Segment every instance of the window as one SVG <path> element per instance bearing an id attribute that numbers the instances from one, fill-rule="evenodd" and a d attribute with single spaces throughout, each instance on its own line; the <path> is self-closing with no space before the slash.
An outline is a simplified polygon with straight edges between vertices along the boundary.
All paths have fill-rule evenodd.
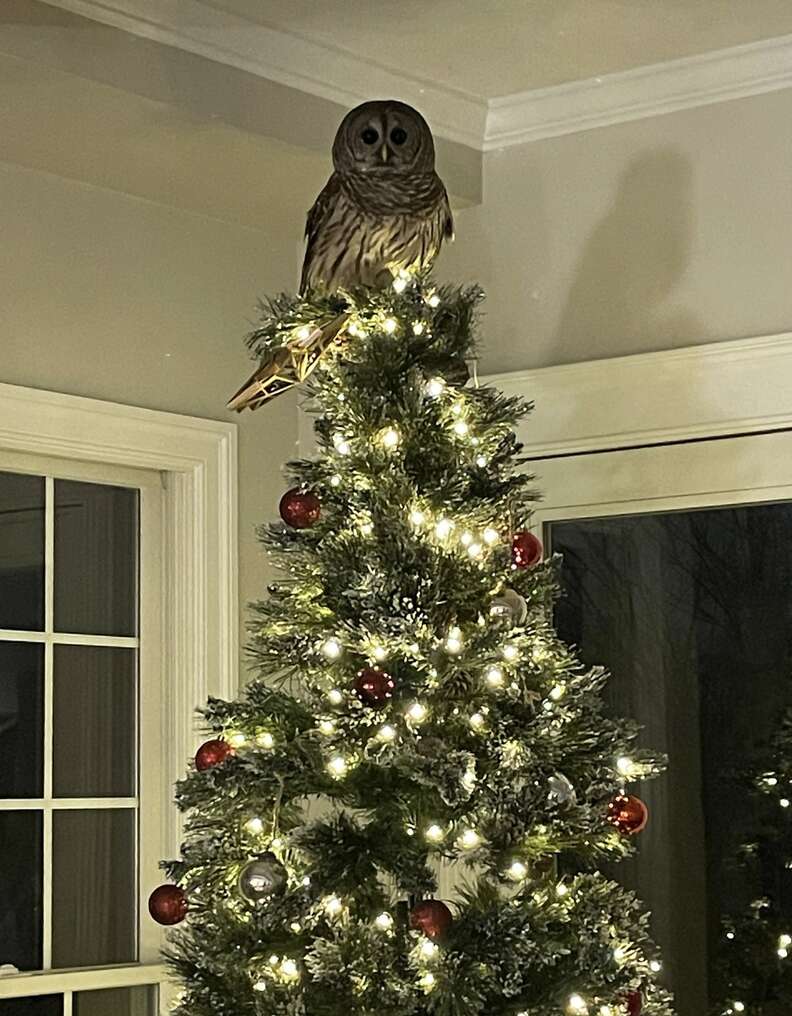
<path id="1" fill-rule="evenodd" d="M 0 775 L 0 964 L 22 976 L 0 979 L 0 1016 L 154 1016 L 158 1006 L 156 984 L 163 976 L 157 963 L 158 931 L 140 918 L 165 847 L 160 818 L 165 802 L 160 774 L 163 754 L 160 715 L 161 657 L 158 633 L 161 590 L 160 558 L 162 481 L 159 472 L 67 463 L 0 453 L 0 729 L 4 763 Z"/>

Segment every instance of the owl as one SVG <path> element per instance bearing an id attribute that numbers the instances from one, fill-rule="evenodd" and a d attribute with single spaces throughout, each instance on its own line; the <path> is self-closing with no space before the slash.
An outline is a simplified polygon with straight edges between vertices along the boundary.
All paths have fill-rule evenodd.
<path id="1" fill-rule="evenodd" d="M 432 133 L 423 117 L 414 108 L 395 100 L 367 101 L 346 114 L 337 132 L 332 151 L 334 171 L 307 216 L 305 235 L 307 243 L 300 288 L 302 294 L 312 288 L 330 292 L 355 285 L 377 286 L 386 284 L 399 272 L 423 268 L 435 258 L 444 239 L 453 237 L 453 222 L 447 192 L 434 167 L 435 155 Z"/>

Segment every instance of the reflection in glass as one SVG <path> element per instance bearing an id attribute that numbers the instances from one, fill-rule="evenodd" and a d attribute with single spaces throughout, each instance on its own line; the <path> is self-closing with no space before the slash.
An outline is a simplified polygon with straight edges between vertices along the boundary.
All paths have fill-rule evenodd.
<path id="1" fill-rule="evenodd" d="M 157 1008 L 157 988 L 147 986 L 138 986 L 129 988 L 111 989 L 76 993 L 73 997 L 73 1016 L 156 1016 Z"/>
<path id="2" fill-rule="evenodd" d="M 64 480 L 55 480 L 55 497 L 54 625 L 57 632 L 127 636 L 136 635 L 138 490 Z"/>
<path id="3" fill-rule="evenodd" d="M 102 809 L 82 811 L 55 811 L 53 815 L 53 928 L 52 943 L 53 967 L 91 966 L 136 961 L 135 848 L 136 844 L 135 813 L 131 810 Z"/>
<path id="4" fill-rule="evenodd" d="M 63 1010 L 63 998 L 59 995 L 48 995 L 17 999 L 0 999 L 0 1016 L 62 1016 Z"/>
<path id="5" fill-rule="evenodd" d="M 721 985 L 715 962 L 723 933 L 720 918 L 742 908 L 765 889 L 750 883 L 738 858 L 741 846 L 756 837 L 758 814 L 748 780 L 792 699 L 792 507 L 782 504 L 552 523 L 552 549 L 564 555 L 562 581 L 565 593 L 556 613 L 560 636 L 578 645 L 586 663 L 604 663 L 614 674 L 608 688 L 609 707 L 614 714 L 634 716 L 644 725 L 644 744 L 667 752 L 671 762 L 667 776 L 638 790 L 651 809 L 651 824 L 641 836 L 639 856 L 617 867 L 616 877 L 637 889 L 653 912 L 653 931 L 665 951 L 668 982 L 676 994 L 678 1016 L 700 1016 L 720 999 Z M 792 886 L 786 883 L 783 895 L 792 927 Z M 789 882 L 789 871 L 781 871 L 779 885 Z"/>
<path id="6" fill-rule="evenodd" d="M 37 811 L 0 811 L 0 965 L 11 964 L 24 971 L 40 969 L 42 961 L 42 813 Z"/>
<path id="7" fill-rule="evenodd" d="M 44 617 L 44 522 L 45 482 L 43 477 L 31 476 L 0 472 L 0 629 L 43 631 Z"/>
<path id="8" fill-rule="evenodd" d="M 0 641 L 0 743 L 2 754 L 0 769 L 0 798 L 42 797 L 43 743 L 43 672 L 44 648 L 41 644 Z"/>
<path id="9" fill-rule="evenodd" d="M 54 649 L 54 793 L 56 797 L 130 797 L 135 795 L 135 755 L 137 666 L 135 650 L 123 648 L 56 645 Z"/>

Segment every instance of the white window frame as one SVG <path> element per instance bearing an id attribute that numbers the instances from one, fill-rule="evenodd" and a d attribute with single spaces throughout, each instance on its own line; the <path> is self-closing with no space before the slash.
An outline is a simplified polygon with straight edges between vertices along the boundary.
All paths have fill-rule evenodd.
<path id="1" fill-rule="evenodd" d="M 161 586 L 159 617 L 147 614 L 145 601 L 141 606 L 141 633 L 147 631 L 161 658 L 160 738 L 162 757 L 140 762 L 141 793 L 155 794 L 162 803 L 156 828 L 141 826 L 149 855 L 150 839 L 156 840 L 156 857 L 178 856 L 182 819 L 172 802 L 174 782 L 181 777 L 200 738 L 194 712 L 210 695 L 232 699 L 238 690 L 237 495 L 237 433 L 235 424 L 172 414 L 0 383 L 0 451 L 40 457 L 46 473 L 45 459 L 58 459 L 65 465 L 58 474 L 69 475 L 68 461 L 81 463 L 80 476 L 95 463 L 97 479 L 107 470 L 157 470 L 161 476 L 161 531 L 154 536 L 160 549 L 161 573 L 154 578 Z M 72 971 L 45 971 L 0 978 L 0 999 L 62 993 L 69 1003 L 73 991 L 163 983 L 167 974 L 156 956 L 164 936 L 142 912 L 139 964 Z M 141 902 L 150 890 L 158 880 L 156 871 L 141 873 Z M 160 1005 L 165 1012 L 167 991 L 162 993 Z"/>

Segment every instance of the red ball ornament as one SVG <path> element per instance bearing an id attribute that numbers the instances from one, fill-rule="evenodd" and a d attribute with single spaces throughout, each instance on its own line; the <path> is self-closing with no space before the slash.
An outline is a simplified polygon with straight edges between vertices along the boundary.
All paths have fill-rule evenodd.
<path id="1" fill-rule="evenodd" d="M 541 541 L 532 533 L 528 531 L 522 531 L 515 534 L 512 539 L 511 557 L 513 565 L 518 568 L 532 568 L 542 561 L 543 549 Z"/>
<path id="2" fill-rule="evenodd" d="M 643 1005 L 643 1001 L 642 992 L 635 990 L 637 991 L 630 991 L 625 998 L 625 1003 L 628 1015 L 629 1016 L 640 1016 Z"/>
<path id="3" fill-rule="evenodd" d="M 313 492 L 292 488 L 283 495 L 279 504 L 280 515 L 284 522 L 293 528 L 300 529 L 311 528 L 320 517 L 321 507 L 319 499 Z"/>
<path id="4" fill-rule="evenodd" d="M 395 683 L 390 675 L 381 670 L 366 668 L 358 673 L 353 686 L 355 693 L 364 705 L 373 706 L 382 706 L 392 695 L 395 687 Z"/>
<path id="5" fill-rule="evenodd" d="M 431 899 L 418 902 L 410 912 L 410 924 L 412 928 L 420 931 L 429 938 L 435 940 L 443 937 L 451 926 L 453 919 L 453 915 L 447 906 L 440 900 Z"/>
<path id="6" fill-rule="evenodd" d="M 151 917 L 159 924 L 168 926 L 178 924 L 186 917 L 188 910 L 188 903 L 186 895 L 178 885 L 166 884 L 155 889 L 149 897 L 148 906 Z"/>
<path id="7" fill-rule="evenodd" d="M 196 753 L 195 760 L 196 769 L 201 772 L 213 767 L 225 761 L 225 759 L 234 753 L 232 746 L 222 739 L 213 739 L 202 744 Z"/>
<path id="8" fill-rule="evenodd" d="M 649 812 L 645 803 L 639 798 L 633 795 L 620 794 L 609 803 L 607 813 L 607 820 L 624 835 L 634 835 L 644 830 L 648 822 Z"/>

